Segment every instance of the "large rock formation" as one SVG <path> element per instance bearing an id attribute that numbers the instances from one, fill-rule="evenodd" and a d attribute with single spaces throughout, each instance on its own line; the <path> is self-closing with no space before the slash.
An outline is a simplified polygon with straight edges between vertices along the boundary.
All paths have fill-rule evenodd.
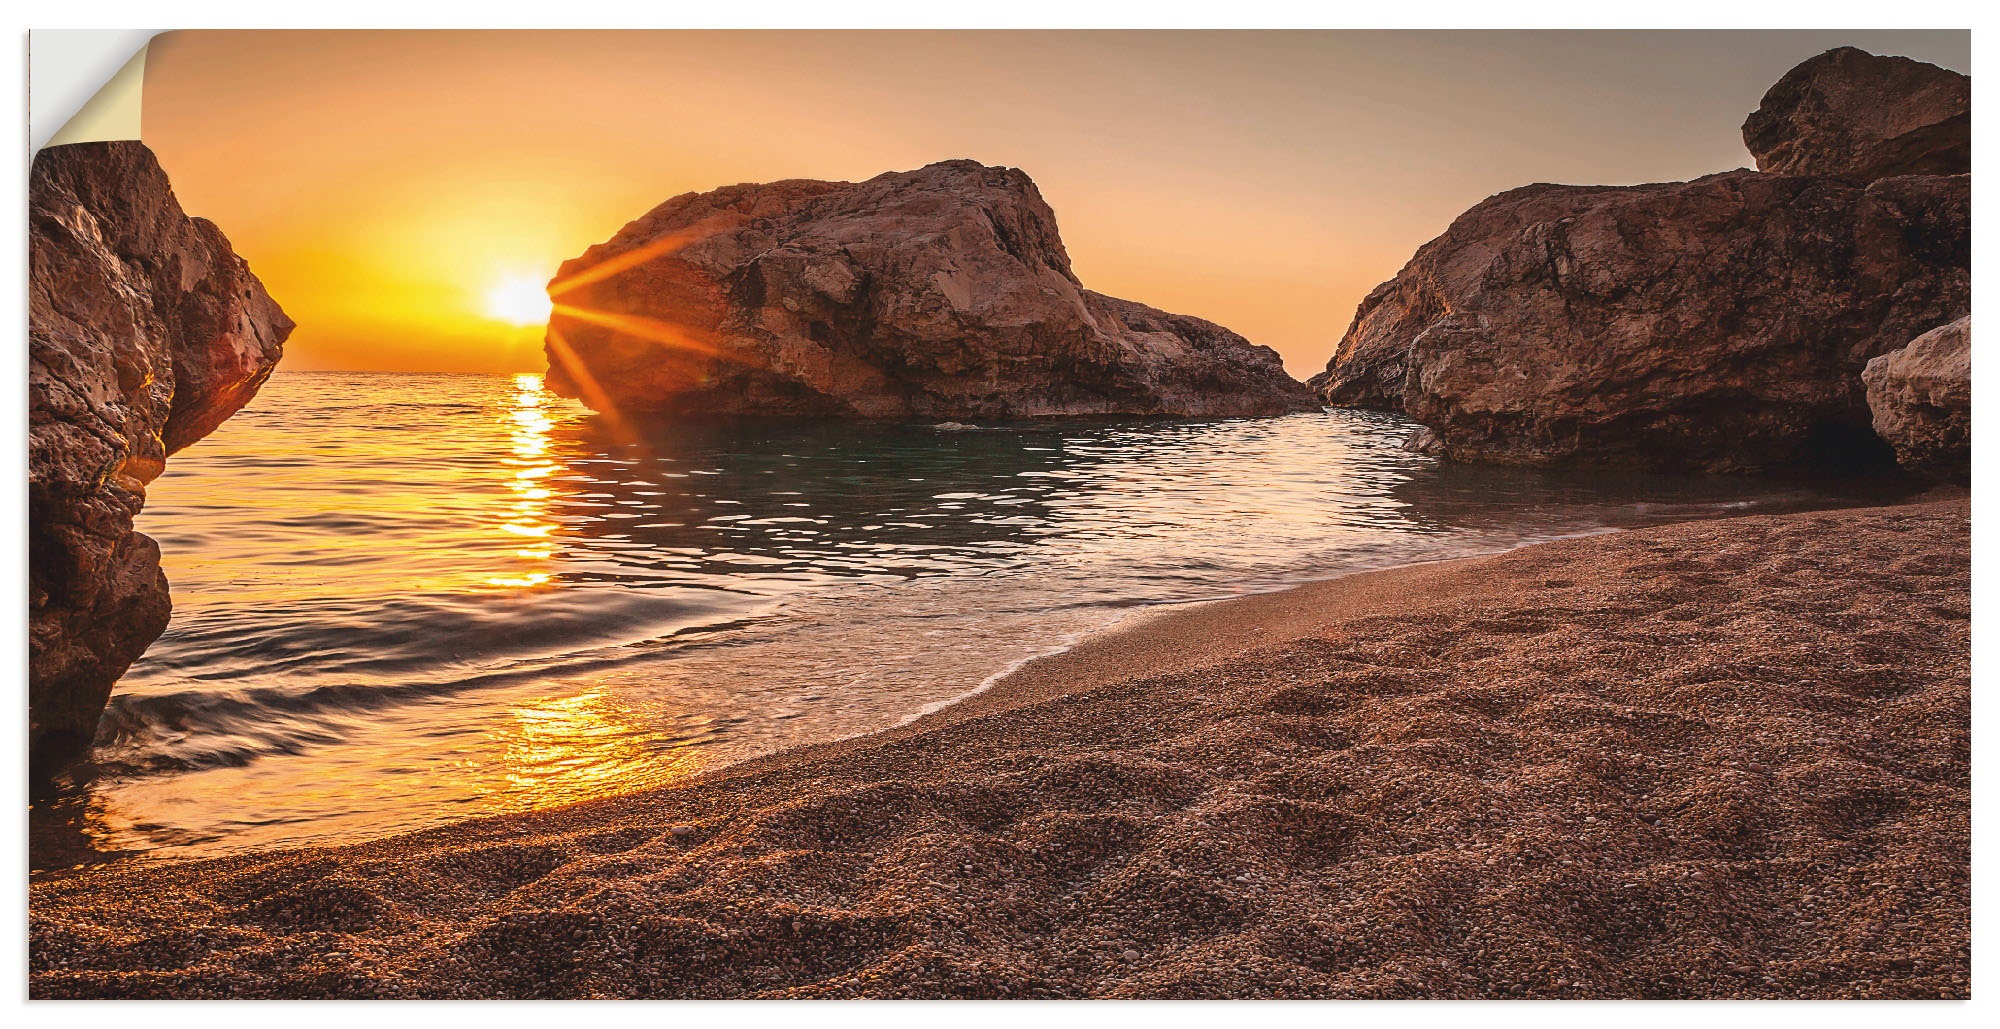
<path id="1" fill-rule="evenodd" d="M 854 183 L 799 180 L 733 186 L 669 200 L 561 268 L 550 288 L 556 305 L 548 336 L 551 387 L 603 410 L 705 415 L 992 418 L 1095 414 L 1202 416 L 1264 415 L 1318 408 L 1316 399 L 1283 372 L 1278 355 L 1214 324 L 1084 290 L 1072 271 L 1051 210 L 1025 172 L 960 160 Z"/>
<path id="2" fill-rule="evenodd" d="M 1761 171 L 1794 175 L 1840 176 L 1862 183 L 1893 175 L 1926 174 L 1954 175 L 1970 172 L 1970 93 L 1968 76 L 1908 58 L 1872 55 L 1849 46 L 1825 52 L 1795 67 L 1774 85 L 1742 126 L 1743 139 Z"/>
<path id="3" fill-rule="evenodd" d="M 1402 409 L 1429 428 L 1423 443 L 1452 459 L 1515 464 L 1615 465 L 1725 472 L 1887 464 L 1889 450 L 1874 436 L 1859 373 L 1868 360 L 1970 309 L 1969 176 L 1904 175 L 1860 182 L 1849 176 L 1790 176 L 1743 170 L 1677 183 L 1624 187 L 1533 185 L 1497 195 L 1472 208 L 1364 300 L 1327 368 L 1310 383 L 1331 404 Z"/>
<path id="4" fill-rule="evenodd" d="M 152 153 L 139 141 L 73 144 L 44 149 L 34 159 L 30 182 L 29 481 L 29 698 L 31 765 L 46 774 L 86 748 L 115 680 L 167 625 L 170 603 L 155 543 L 132 529 L 147 484 L 163 470 L 166 457 L 200 438 L 250 400 L 275 366 L 292 324 L 213 224 L 184 215 Z"/>
<path id="5" fill-rule="evenodd" d="M 1969 315 L 1926 333 L 1904 347 L 1869 361 L 1862 375 L 1876 433 L 1892 445 L 1899 463 L 1916 475 L 1969 484 L 1971 436 L 1971 343 Z"/>

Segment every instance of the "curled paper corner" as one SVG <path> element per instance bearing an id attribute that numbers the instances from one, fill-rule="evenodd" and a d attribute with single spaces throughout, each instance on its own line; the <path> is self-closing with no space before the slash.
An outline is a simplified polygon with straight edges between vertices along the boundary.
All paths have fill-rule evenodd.
<path id="1" fill-rule="evenodd" d="M 101 88 L 96 91 L 42 146 L 46 147 L 87 142 L 134 140 L 141 138 L 144 71 L 149 43 L 140 47 Z"/>

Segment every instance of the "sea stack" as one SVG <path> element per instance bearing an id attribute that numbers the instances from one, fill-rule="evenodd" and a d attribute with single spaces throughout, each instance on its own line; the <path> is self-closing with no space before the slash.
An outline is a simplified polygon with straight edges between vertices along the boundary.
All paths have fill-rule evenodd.
<path id="1" fill-rule="evenodd" d="M 1318 409 L 1317 399 L 1283 371 L 1278 355 L 1212 323 L 1091 292 L 1074 275 L 1051 209 L 1025 172 L 958 159 L 855 183 L 800 180 L 740 185 L 672 198 L 562 267 L 549 289 L 556 305 L 547 340 L 551 387 L 599 409 L 628 414 L 997 419 L 1074 415 L 1257 416 Z"/>
<path id="2" fill-rule="evenodd" d="M 132 528 L 149 483 L 163 470 L 166 457 L 203 437 L 253 398 L 276 364 L 293 325 L 213 223 L 185 216 L 152 152 L 139 141 L 75 143 L 43 149 L 34 158 L 30 186 L 29 476 L 30 760 L 39 778 L 85 752 L 114 683 L 166 626 L 171 605 L 155 542 Z"/>
<path id="3" fill-rule="evenodd" d="M 1310 382 L 1329 404 L 1402 410 L 1425 425 L 1424 445 L 1450 459 L 1522 465 L 1608 466 L 1744 473 L 1890 467 L 1893 449 L 1876 435 L 1861 372 L 1870 360 L 1969 312 L 1969 175 L 1962 173 L 1968 123 L 1966 77 L 1932 66 L 1847 49 L 1807 60 L 1770 91 L 1743 131 L 1763 171 L 1738 170 L 1686 182 L 1619 187 L 1536 184 L 1497 195 L 1472 208 L 1364 300 L 1326 370 Z"/>

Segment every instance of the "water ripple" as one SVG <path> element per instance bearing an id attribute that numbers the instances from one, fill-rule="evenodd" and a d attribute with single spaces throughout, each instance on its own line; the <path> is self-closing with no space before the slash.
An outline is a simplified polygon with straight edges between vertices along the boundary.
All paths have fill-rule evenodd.
<path id="1" fill-rule="evenodd" d="M 284 373 L 211 438 L 177 457 L 154 487 L 140 527 L 160 540 L 176 602 L 173 625 L 123 681 L 98 737 L 94 768 L 33 810 L 34 860 L 39 868 L 111 853 L 193 854 L 379 834 L 463 816 L 536 807 L 658 783 L 759 752 L 881 728 L 976 689 L 999 671 L 1111 621 L 1131 606 L 1231 596 L 1352 570 L 1505 548 L 1525 541 L 1649 522 L 1839 502 L 1853 493 L 1756 482 L 1450 468 L 1400 449 L 1410 424 L 1395 416 L 1345 411 L 1256 420 L 1160 422 L 1081 421 L 1011 425 L 750 423 L 662 424 L 619 435 L 530 376 Z"/>

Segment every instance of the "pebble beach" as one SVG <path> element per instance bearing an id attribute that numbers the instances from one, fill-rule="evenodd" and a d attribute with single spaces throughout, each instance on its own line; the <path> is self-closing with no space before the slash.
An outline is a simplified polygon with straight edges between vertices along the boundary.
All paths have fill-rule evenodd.
<path id="1" fill-rule="evenodd" d="M 1949 492 L 1916 504 L 1687 523 L 1548 543 L 1487 557 L 1359 574 L 1283 592 L 1159 611 L 1022 669 L 984 693 L 894 731 L 737 765 L 688 784 L 352 845 L 187 862 L 139 861 L 50 872 L 31 883 L 31 997 L 1236 997 L 1961 998 L 1969 995 L 1969 501 Z"/>

